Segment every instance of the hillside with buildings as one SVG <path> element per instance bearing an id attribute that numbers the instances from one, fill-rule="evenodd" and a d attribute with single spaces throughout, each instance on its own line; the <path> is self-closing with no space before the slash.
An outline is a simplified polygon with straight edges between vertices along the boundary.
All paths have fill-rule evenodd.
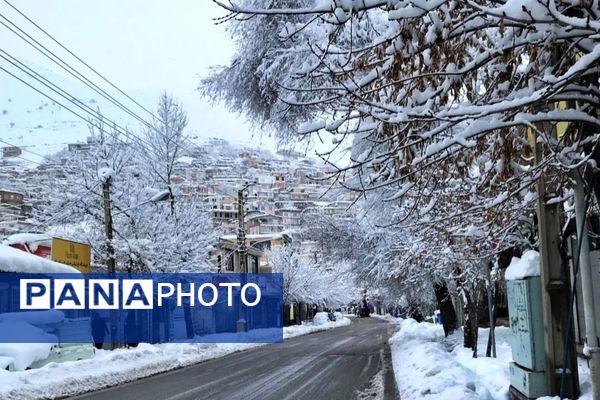
<path id="1" fill-rule="evenodd" d="M 212 253 L 212 261 L 219 271 L 236 270 L 235 254 L 239 241 L 240 212 L 243 213 L 244 233 L 249 259 L 249 270 L 257 271 L 267 263 L 263 258 L 264 251 L 283 243 L 292 242 L 304 252 L 316 254 L 313 234 L 306 234 L 307 220 L 317 215 L 338 218 L 348 217 L 351 212 L 352 197 L 347 193 L 331 188 L 327 168 L 322 161 L 306 157 L 302 154 L 288 149 L 274 154 L 267 150 L 232 144 L 223 139 L 211 138 L 193 147 L 189 145 L 174 164 L 173 180 L 176 196 L 186 201 L 199 202 L 208 210 L 214 226 L 220 234 L 218 249 Z M 86 157 L 96 144 L 91 136 L 86 142 L 69 143 L 59 152 L 46 157 L 41 163 L 33 164 L 19 158 L 20 148 L 5 147 L 0 165 L 0 232 L 3 236 L 21 232 L 44 232 L 50 227 L 37 222 L 36 215 L 42 214 L 51 201 L 49 187 L 67 181 L 68 175 L 75 172 L 70 161 L 78 157 Z"/>

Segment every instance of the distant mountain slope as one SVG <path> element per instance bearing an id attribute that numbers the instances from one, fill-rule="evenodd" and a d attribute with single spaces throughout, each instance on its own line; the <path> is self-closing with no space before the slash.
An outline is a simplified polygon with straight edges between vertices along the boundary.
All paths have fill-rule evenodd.
<path id="1" fill-rule="evenodd" d="M 61 150 L 69 143 L 84 142 L 89 134 L 89 129 L 86 122 L 57 103 L 61 103 L 87 119 L 88 114 L 4 61 L 0 61 L 1 65 L 54 98 L 57 102 L 48 99 L 2 71 L 0 71 L 0 140 L 23 147 L 24 151 L 20 157 L 37 162 L 41 161 L 41 157 L 30 152 L 44 155 L 51 154 Z M 232 143 L 264 147 L 271 150 L 275 149 L 274 141 L 268 137 L 257 137 L 249 133 L 249 128 L 240 120 L 220 107 L 207 104 L 200 96 L 194 88 L 151 88 L 151 82 L 147 90 L 127 93 L 147 109 L 153 111 L 161 91 L 166 90 L 174 95 L 183 105 L 189 116 L 189 123 L 187 132 L 190 137 L 223 137 Z M 140 122 L 112 103 L 73 77 L 67 77 L 26 61 L 28 66 L 56 85 L 65 90 L 78 102 L 95 110 L 99 109 L 106 118 L 134 132 L 139 132 L 142 126 Z M 93 74 L 81 69 L 85 76 L 143 119 L 149 121 L 151 116 L 113 88 L 108 86 L 98 78 L 93 80 Z M 5 143 L 0 143 L 0 147 L 9 146 Z M 16 161 L 27 163 L 21 159 Z"/>

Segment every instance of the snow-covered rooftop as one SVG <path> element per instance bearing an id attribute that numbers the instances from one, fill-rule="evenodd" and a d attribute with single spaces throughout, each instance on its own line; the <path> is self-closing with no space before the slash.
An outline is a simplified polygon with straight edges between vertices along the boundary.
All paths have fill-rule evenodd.
<path id="1" fill-rule="evenodd" d="M 81 273 L 77 270 L 67 265 L 55 262 L 5 245 L 3 246 L 0 245 L 0 271 L 22 273 Z"/>
<path id="2" fill-rule="evenodd" d="M 19 233 L 11 235 L 5 240 L 3 244 L 6 245 L 25 244 L 31 251 L 35 252 L 38 246 L 42 246 L 51 247 L 52 238 L 48 234 L 28 233 Z"/>

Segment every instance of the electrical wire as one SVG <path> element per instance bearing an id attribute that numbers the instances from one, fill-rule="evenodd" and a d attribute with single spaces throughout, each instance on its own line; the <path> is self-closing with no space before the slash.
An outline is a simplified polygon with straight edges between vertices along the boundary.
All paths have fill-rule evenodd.
<path id="1" fill-rule="evenodd" d="M 4 0 L 7 4 L 29 22 L 42 32 L 63 49 L 93 72 L 103 80 L 143 110 L 153 117 L 157 117 L 153 113 L 123 91 L 107 78 L 79 57 L 73 52 L 65 46 L 53 36 L 45 30 L 30 18 L 13 5 L 7 0 Z"/>
<path id="2" fill-rule="evenodd" d="M 150 124 L 101 88 L 69 64 L 30 35 L 1 13 L 0 12 L 0 17 L 9 23 L 11 26 L 0 20 L 0 25 L 2 25 L 18 37 L 68 73 L 94 91 L 144 125 L 150 126 Z M 12 25 L 15 29 L 11 28 Z M 19 32 L 15 31 L 16 28 Z"/>
<path id="3" fill-rule="evenodd" d="M 113 121 L 107 118 L 98 111 L 92 108 L 86 104 L 77 100 L 73 95 L 52 82 L 31 68 L 27 66 L 1 48 L 0 52 L 6 55 L 0 54 L 0 57 L 22 72 L 63 98 L 67 101 L 83 111 L 94 119 L 107 121 L 118 133 L 133 141 L 137 141 L 141 146 L 150 144 L 131 133 L 125 128 Z M 90 123 L 89 119 L 79 114 L 75 113 L 62 104 L 53 99 L 51 99 L 74 114 L 86 122 Z M 3 70 L 23 83 L 27 84 L 29 87 L 34 88 L 33 86 L 28 84 L 23 80 L 12 74 L 6 70 Z M 124 144 L 128 144 L 119 139 L 115 138 Z M 43 93 L 36 89 L 39 93 Z"/>
<path id="4" fill-rule="evenodd" d="M 0 16 L 46 51 L 46 53 L 16 32 L 5 24 L 0 21 L 0 23 L 6 27 L 19 37 L 76 78 L 123 110 L 150 129 L 161 133 L 158 129 L 137 114 L 100 88 L 80 72 L 50 50 L 45 47 L 10 20 L 0 13 Z M 85 66 L 127 98 L 146 112 L 155 120 L 160 121 L 161 119 L 130 96 L 108 79 L 70 50 L 49 33 L 9 2 L 5 0 L 6 3 L 24 18 Z M 182 137 L 183 141 L 187 141 L 192 147 L 197 145 L 186 137 Z M 47 53 L 51 54 L 55 58 L 60 61 L 60 63 L 48 55 Z M 173 141 L 169 136 L 168 141 Z M 66 67 L 72 70 L 74 72 L 69 71 Z M 154 146 L 150 145 L 151 149 Z"/>
<path id="5" fill-rule="evenodd" d="M 83 103 L 75 101 L 73 97 L 67 92 L 61 89 L 56 89 L 52 87 L 52 85 L 44 82 L 33 74 L 13 63 L 4 56 L 0 54 L 0 58 L 4 59 L 20 70 L 25 73 L 57 94 L 68 102 L 72 104 L 94 119 L 107 121 L 114 130 L 118 133 L 133 141 L 137 141 L 142 147 L 144 143 L 139 143 L 140 139 L 127 132 L 127 131 L 118 124 L 105 117 L 100 113 L 92 109 L 86 105 L 82 105 Z M 74 115 L 87 123 L 95 126 L 90 119 L 68 107 L 64 103 L 49 95 L 40 89 L 34 86 L 0 65 L 0 69 L 14 78 L 65 109 Z M 130 145 L 124 141 L 116 134 L 110 131 L 104 132 L 125 145 Z"/>

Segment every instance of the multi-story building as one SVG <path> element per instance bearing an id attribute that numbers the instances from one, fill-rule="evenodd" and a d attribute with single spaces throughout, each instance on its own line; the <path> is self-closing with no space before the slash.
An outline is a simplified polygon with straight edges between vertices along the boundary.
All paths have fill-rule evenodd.
<path id="1" fill-rule="evenodd" d="M 27 221 L 27 217 L 31 215 L 32 209 L 30 205 L 25 203 L 23 194 L 12 190 L 0 189 L 0 234 L 5 235 L 17 232 L 23 227 L 29 227 L 31 224 Z"/>

